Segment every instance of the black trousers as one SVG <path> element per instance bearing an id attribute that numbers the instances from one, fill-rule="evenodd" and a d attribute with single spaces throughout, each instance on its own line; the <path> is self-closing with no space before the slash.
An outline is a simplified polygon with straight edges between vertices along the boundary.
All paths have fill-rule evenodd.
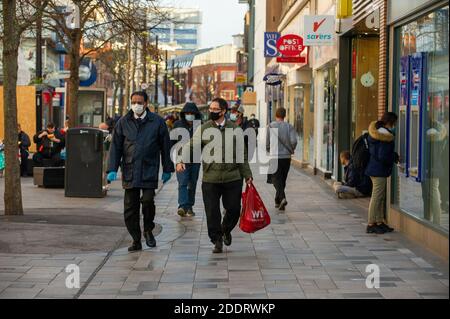
<path id="1" fill-rule="evenodd" d="M 212 244 L 221 239 L 224 233 L 230 233 L 234 228 L 238 222 L 240 217 L 241 207 L 242 187 L 243 183 L 241 179 L 230 183 L 202 183 L 202 190 L 203 198 L 207 220 L 208 234 Z M 226 211 L 222 222 L 222 217 L 220 209 L 220 202 L 221 198 L 224 207 Z"/>
<path id="2" fill-rule="evenodd" d="M 291 159 L 278 159 L 278 164 L 277 171 L 273 174 L 272 175 L 272 182 L 274 186 L 276 191 L 275 202 L 276 204 L 280 204 L 283 199 L 286 199 L 285 189 L 286 187 L 286 182 L 290 168 L 291 164 Z"/>
<path id="3" fill-rule="evenodd" d="M 20 150 L 20 155 L 21 159 L 20 168 L 21 176 L 27 176 L 27 162 L 29 154 L 26 150 Z"/>
<path id="4" fill-rule="evenodd" d="M 155 193 L 155 189 L 144 189 L 135 188 L 131 189 L 126 189 L 124 199 L 124 217 L 126 226 L 134 241 L 141 241 L 140 212 L 141 203 L 144 222 L 144 232 L 151 232 L 155 226 L 154 222 L 155 214 L 155 205 L 154 201 Z M 141 195 L 141 190 L 142 192 L 142 198 Z"/>

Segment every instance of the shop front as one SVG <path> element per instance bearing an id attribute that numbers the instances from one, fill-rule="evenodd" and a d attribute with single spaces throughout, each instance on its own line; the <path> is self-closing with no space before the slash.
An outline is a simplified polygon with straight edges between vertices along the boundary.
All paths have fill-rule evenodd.
<path id="1" fill-rule="evenodd" d="M 449 2 L 427 1 L 415 1 L 415 11 L 408 1 L 399 1 L 390 5 L 391 32 L 393 48 L 392 59 L 393 63 L 390 70 L 391 88 L 390 108 L 400 116 L 397 131 L 397 149 L 401 159 L 392 180 L 391 217 L 404 231 L 444 257 L 448 258 L 449 202 L 449 147 Z"/>
<path id="2" fill-rule="evenodd" d="M 335 152 L 350 151 L 355 140 L 367 131 L 371 122 L 378 120 L 386 110 L 385 102 L 383 96 L 385 92 L 385 59 L 380 57 L 385 53 L 381 51 L 386 41 L 380 27 L 385 9 L 379 2 L 368 1 L 366 6 L 359 6 L 354 9 L 351 25 L 347 25 L 340 32 L 338 49 L 339 55 L 339 68 L 336 69 L 338 86 L 336 118 L 336 127 L 337 135 L 335 139 L 337 143 Z M 342 178 L 342 167 L 336 171 L 338 179 Z"/>

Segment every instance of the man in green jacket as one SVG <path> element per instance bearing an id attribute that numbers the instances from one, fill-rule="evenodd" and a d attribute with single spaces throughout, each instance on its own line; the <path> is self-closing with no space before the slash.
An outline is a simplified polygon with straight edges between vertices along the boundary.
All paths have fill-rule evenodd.
<path id="1" fill-rule="evenodd" d="M 178 157 L 177 172 L 183 172 L 190 157 L 189 153 L 194 152 L 194 161 L 199 160 L 194 150 L 201 148 L 202 152 L 203 170 L 202 192 L 207 220 L 208 234 L 214 246 L 213 253 L 223 253 L 223 243 L 230 247 L 232 239 L 231 233 L 239 220 L 241 208 L 242 180 L 245 179 L 247 183 L 251 183 L 253 179 L 249 165 L 243 137 L 233 135 L 233 131 L 238 128 L 234 123 L 225 119 L 225 115 L 229 105 L 223 98 L 217 98 L 212 101 L 209 109 L 210 113 L 210 120 L 203 125 L 195 133 L 190 142 L 186 146 L 190 152 L 183 152 L 183 157 Z M 221 199 L 226 212 L 222 222 L 220 207 Z M 212 136 L 222 138 L 218 141 Z M 233 137 L 230 144 L 230 136 Z"/>

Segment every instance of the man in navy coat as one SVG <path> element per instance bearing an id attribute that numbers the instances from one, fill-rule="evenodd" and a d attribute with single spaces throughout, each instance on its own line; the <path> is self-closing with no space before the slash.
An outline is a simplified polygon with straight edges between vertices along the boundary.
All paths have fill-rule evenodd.
<path id="1" fill-rule="evenodd" d="M 149 247 L 156 247 L 156 241 L 152 233 L 154 228 L 155 206 L 154 200 L 155 191 L 158 187 L 159 168 L 161 162 L 163 170 L 162 179 L 165 184 L 174 172 L 174 166 L 170 156 L 170 139 L 167 127 L 163 119 L 150 111 L 147 107 L 148 97 L 145 92 L 136 92 L 131 95 L 131 110 L 118 121 L 114 129 L 110 151 L 108 170 L 108 180 L 113 181 L 117 179 L 117 171 L 120 166 L 122 174 L 122 183 L 125 190 L 124 201 L 124 215 L 126 227 L 133 239 L 133 245 L 127 249 L 131 252 L 141 250 L 140 208 L 141 204 L 144 218 L 144 237 Z"/>

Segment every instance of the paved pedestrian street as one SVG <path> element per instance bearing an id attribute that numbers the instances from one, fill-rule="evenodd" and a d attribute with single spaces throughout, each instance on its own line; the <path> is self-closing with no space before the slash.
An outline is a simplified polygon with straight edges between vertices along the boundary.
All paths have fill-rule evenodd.
<path id="1" fill-rule="evenodd" d="M 296 169 L 291 169 L 287 189 L 288 206 L 285 212 L 276 212 L 273 201 L 274 192 L 272 185 L 265 184 L 265 176 L 256 176 L 255 185 L 263 198 L 272 218 L 271 226 L 252 235 L 244 233 L 237 226 L 233 233 L 232 247 L 224 247 L 224 254 L 214 254 L 208 236 L 200 186 L 197 190 L 195 217 L 182 219 L 177 214 L 177 184 L 175 176 L 156 196 L 157 213 L 155 233 L 158 247 L 128 254 L 127 247 L 131 241 L 122 220 L 123 194 L 118 181 L 114 183 L 108 197 L 101 199 L 81 199 L 65 198 L 63 190 L 42 189 L 33 186 L 31 179 L 23 179 L 25 216 L 12 218 L 0 217 L 0 298 L 146 298 L 150 299 L 173 298 L 232 298 L 236 299 L 319 298 L 449 298 L 448 264 L 397 232 L 383 235 L 365 234 L 367 200 L 338 200 L 325 182 Z M 70 264 L 78 265 L 80 270 L 80 289 L 66 288 L 66 267 Z M 380 288 L 366 288 L 366 267 L 370 264 L 377 264 L 380 270 Z M 2 178 L 0 190 L 4 187 Z"/>

